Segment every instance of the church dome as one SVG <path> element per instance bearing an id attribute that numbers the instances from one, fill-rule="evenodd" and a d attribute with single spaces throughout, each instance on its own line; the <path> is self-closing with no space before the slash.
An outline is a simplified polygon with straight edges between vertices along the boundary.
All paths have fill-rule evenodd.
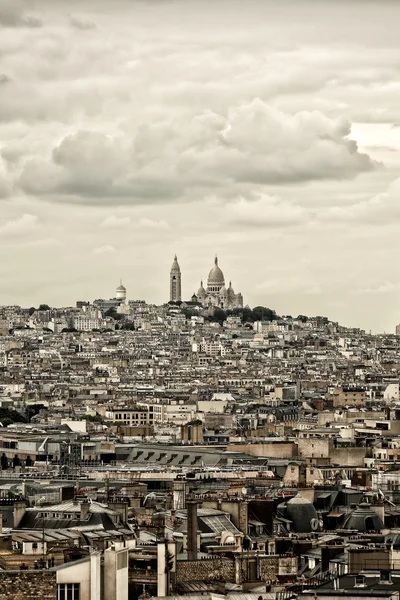
<path id="1" fill-rule="evenodd" d="M 232 287 L 231 281 L 230 280 L 228 289 L 227 291 L 228 297 L 233 298 L 235 295 L 235 293 Z"/>
<path id="2" fill-rule="evenodd" d="M 206 295 L 206 291 L 203 286 L 203 281 L 201 281 L 201 283 L 200 288 L 199 288 L 197 293 L 197 297 L 204 298 Z"/>
<path id="3" fill-rule="evenodd" d="M 218 259 L 219 258 L 215 257 L 215 262 L 214 266 L 209 273 L 208 280 L 208 287 L 213 286 L 219 286 L 221 287 L 225 285 L 225 282 L 223 273 L 221 269 L 219 268 L 218 263 Z"/>
<path id="4" fill-rule="evenodd" d="M 126 289 L 123 285 L 121 280 L 119 285 L 116 290 L 116 297 L 118 300 L 122 300 L 125 301 L 126 297 Z"/>
<path id="5" fill-rule="evenodd" d="M 227 290 L 224 284 L 221 288 L 219 293 L 221 294 L 219 295 L 227 295 Z"/>
<path id="6" fill-rule="evenodd" d="M 291 521 L 293 525 L 293 530 L 297 533 L 310 533 L 315 527 L 316 522 L 318 526 L 318 515 L 316 509 L 310 501 L 298 494 L 286 503 L 285 513 L 285 517 Z"/>

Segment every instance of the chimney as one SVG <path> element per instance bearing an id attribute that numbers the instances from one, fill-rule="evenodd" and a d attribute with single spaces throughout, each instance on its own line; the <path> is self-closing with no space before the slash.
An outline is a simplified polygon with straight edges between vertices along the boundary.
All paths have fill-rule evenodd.
<path id="1" fill-rule="evenodd" d="M 196 500 L 187 500 L 186 504 L 187 506 L 187 546 L 188 560 L 197 560 L 197 550 L 198 552 L 197 543 L 197 504 Z"/>
<path id="2" fill-rule="evenodd" d="M 13 526 L 14 528 L 18 527 L 26 511 L 26 502 L 24 501 L 14 502 L 13 513 L 13 522 L 14 520 Z"/>
<path id="3" fill-rule="evenodd" d="M 90 506 L 90 504 L 89 502 L 85 500 L 80 505 L 80 520 L 87 520 L 88 518 Z"/>

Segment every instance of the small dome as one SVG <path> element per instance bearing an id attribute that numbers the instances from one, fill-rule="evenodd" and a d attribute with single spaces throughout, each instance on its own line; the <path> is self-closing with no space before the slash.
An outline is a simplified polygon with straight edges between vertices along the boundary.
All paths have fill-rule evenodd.
<path id="1" fill-rule="evenodd" d="M 287 502 L 284 512 L 284 516 L 292 522 L 294 531 L 298 533 L 310 533 L 313 529 L 312 521 L 315 519 L 318 524 L 318 515 L 316 509 L 310 501 L 298 494 L 296 496 Z"/>
<path id="2" fill-rule="evenodd" d="M 378 515 L 368 503 L 360 503 L 356 509 L 346 518 L 343 528 L 349 530 L 356 530 L 361 532 L 372 531 L 379 531 L 384 528 L 384 524 Z"/>
<path id="3" fill-rule="evenodd" d="M 117 287 L 117 291 L 121 291 L 126 292 L 126 288 L 121 284 L 121 285 Z"/>
<path id="4" fill-rule="evenodd" d="M 206 295 L 206 291 L 203 286 L 203 281 L 201 281 L 201 284 L 199 290 L 198 288 L 197 296 L 200 297 L 204 298 Z"/>
<path id="5" fill-rule="evenodd" d="M 227 290 L 224 284 L 220 289 L 220 295 L 227 295 Z"/>
<path id="6" fill-rule="evenodd" d="M 228 297 L 232 298 L 233 296 L 234 298 L 235 293 L 232 287 L 231 280 L 229 283 L 228 291 L 227 289 Z"/>
<path id="7" fill-rule="evenodd" d="M 225 284 L 224 276 L 222 270 L 219 268 L 218 263 L 218 259 L 219 258 L 215 257 L 215 262 L 214 266 L 209 273 L 208 280 L 208 286 L 224 286 Z"/>

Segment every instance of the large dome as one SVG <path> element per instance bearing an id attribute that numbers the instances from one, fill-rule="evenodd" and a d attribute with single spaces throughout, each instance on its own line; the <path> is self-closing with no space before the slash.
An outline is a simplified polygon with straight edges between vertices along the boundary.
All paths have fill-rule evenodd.
<path id="1" fill-rule="evenodd" d="M 285 517 L 291 521 L 293 525 L 293 530 L 298 533 L 309 533 L 315 528 L 315 522 L 318 526 L 318 515 L 316 509 L 310 501 L 298 494 L 286 503 L 285 513 Z"/>
<path id="2" fill-rule="evenodd" d="M 209 287 L 214 286 L 219 286 L 221 287 L 225 285 L 225 281 L 223 273 L 221 269 L 219 268 L 218 263 L 218 259 L 219 258 L 215 257 L 215 263 L 209 274 L 207 283 Z"/>

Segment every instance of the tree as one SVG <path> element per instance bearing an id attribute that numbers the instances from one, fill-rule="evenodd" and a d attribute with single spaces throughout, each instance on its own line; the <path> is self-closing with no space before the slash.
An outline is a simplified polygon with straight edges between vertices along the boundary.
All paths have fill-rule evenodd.
<path id="1" fill-rule="evenodd" d="M 8 424 L 16 422 L 26 423 L 27 419 L 22 415 L 19 412 L 5 408 L 0 408 L 0 421 L 4 425 L 7 419 L 9 420 Z"/>
<path id="2" fill-rule="evenodd" d="M 40 411 L 41 410 L 45 408 L 43 404 L 37 403 L 33 404 L 28 405 L 25 411 L 26 418 L 28 419 L 28 422 L 31 422 L 32 417 L 36 416 Z"/>
<path id="3" fill-rule="evenodd" d="M 302 321 L 300 322 L 306 323 L 308 321 L 308 317 L 304 315 L 298 315 L 297 320 Z"/>
<path id="4" fill-rule="evenodd" d="M 101 415 L 97 414 L 95 415 L 85 415 L 84 414 L 83 419 L 89 422 L 99 423 L 103 423 L 103 419 Z"/>
<path id="5" fill-rule="evenodd" d="M 50 310 L 50 306 L 46 304 L 40 304 L 38 310 L 41 311 L 45 311 Z"/>
<path id="6" fill-rule="evenodd" d="M 123 315 L 118 313 L 114 307 L 112 307 L 106 311 L 104 316 L 113 318 L 115 320 L 119 320 L 123 318 Z"/>
<path id="7" fill-rule="evenodd" d="M 30 317 L 36 310 L 35 307 L 30 307 L 29 309 L 29 313 Z"/>

